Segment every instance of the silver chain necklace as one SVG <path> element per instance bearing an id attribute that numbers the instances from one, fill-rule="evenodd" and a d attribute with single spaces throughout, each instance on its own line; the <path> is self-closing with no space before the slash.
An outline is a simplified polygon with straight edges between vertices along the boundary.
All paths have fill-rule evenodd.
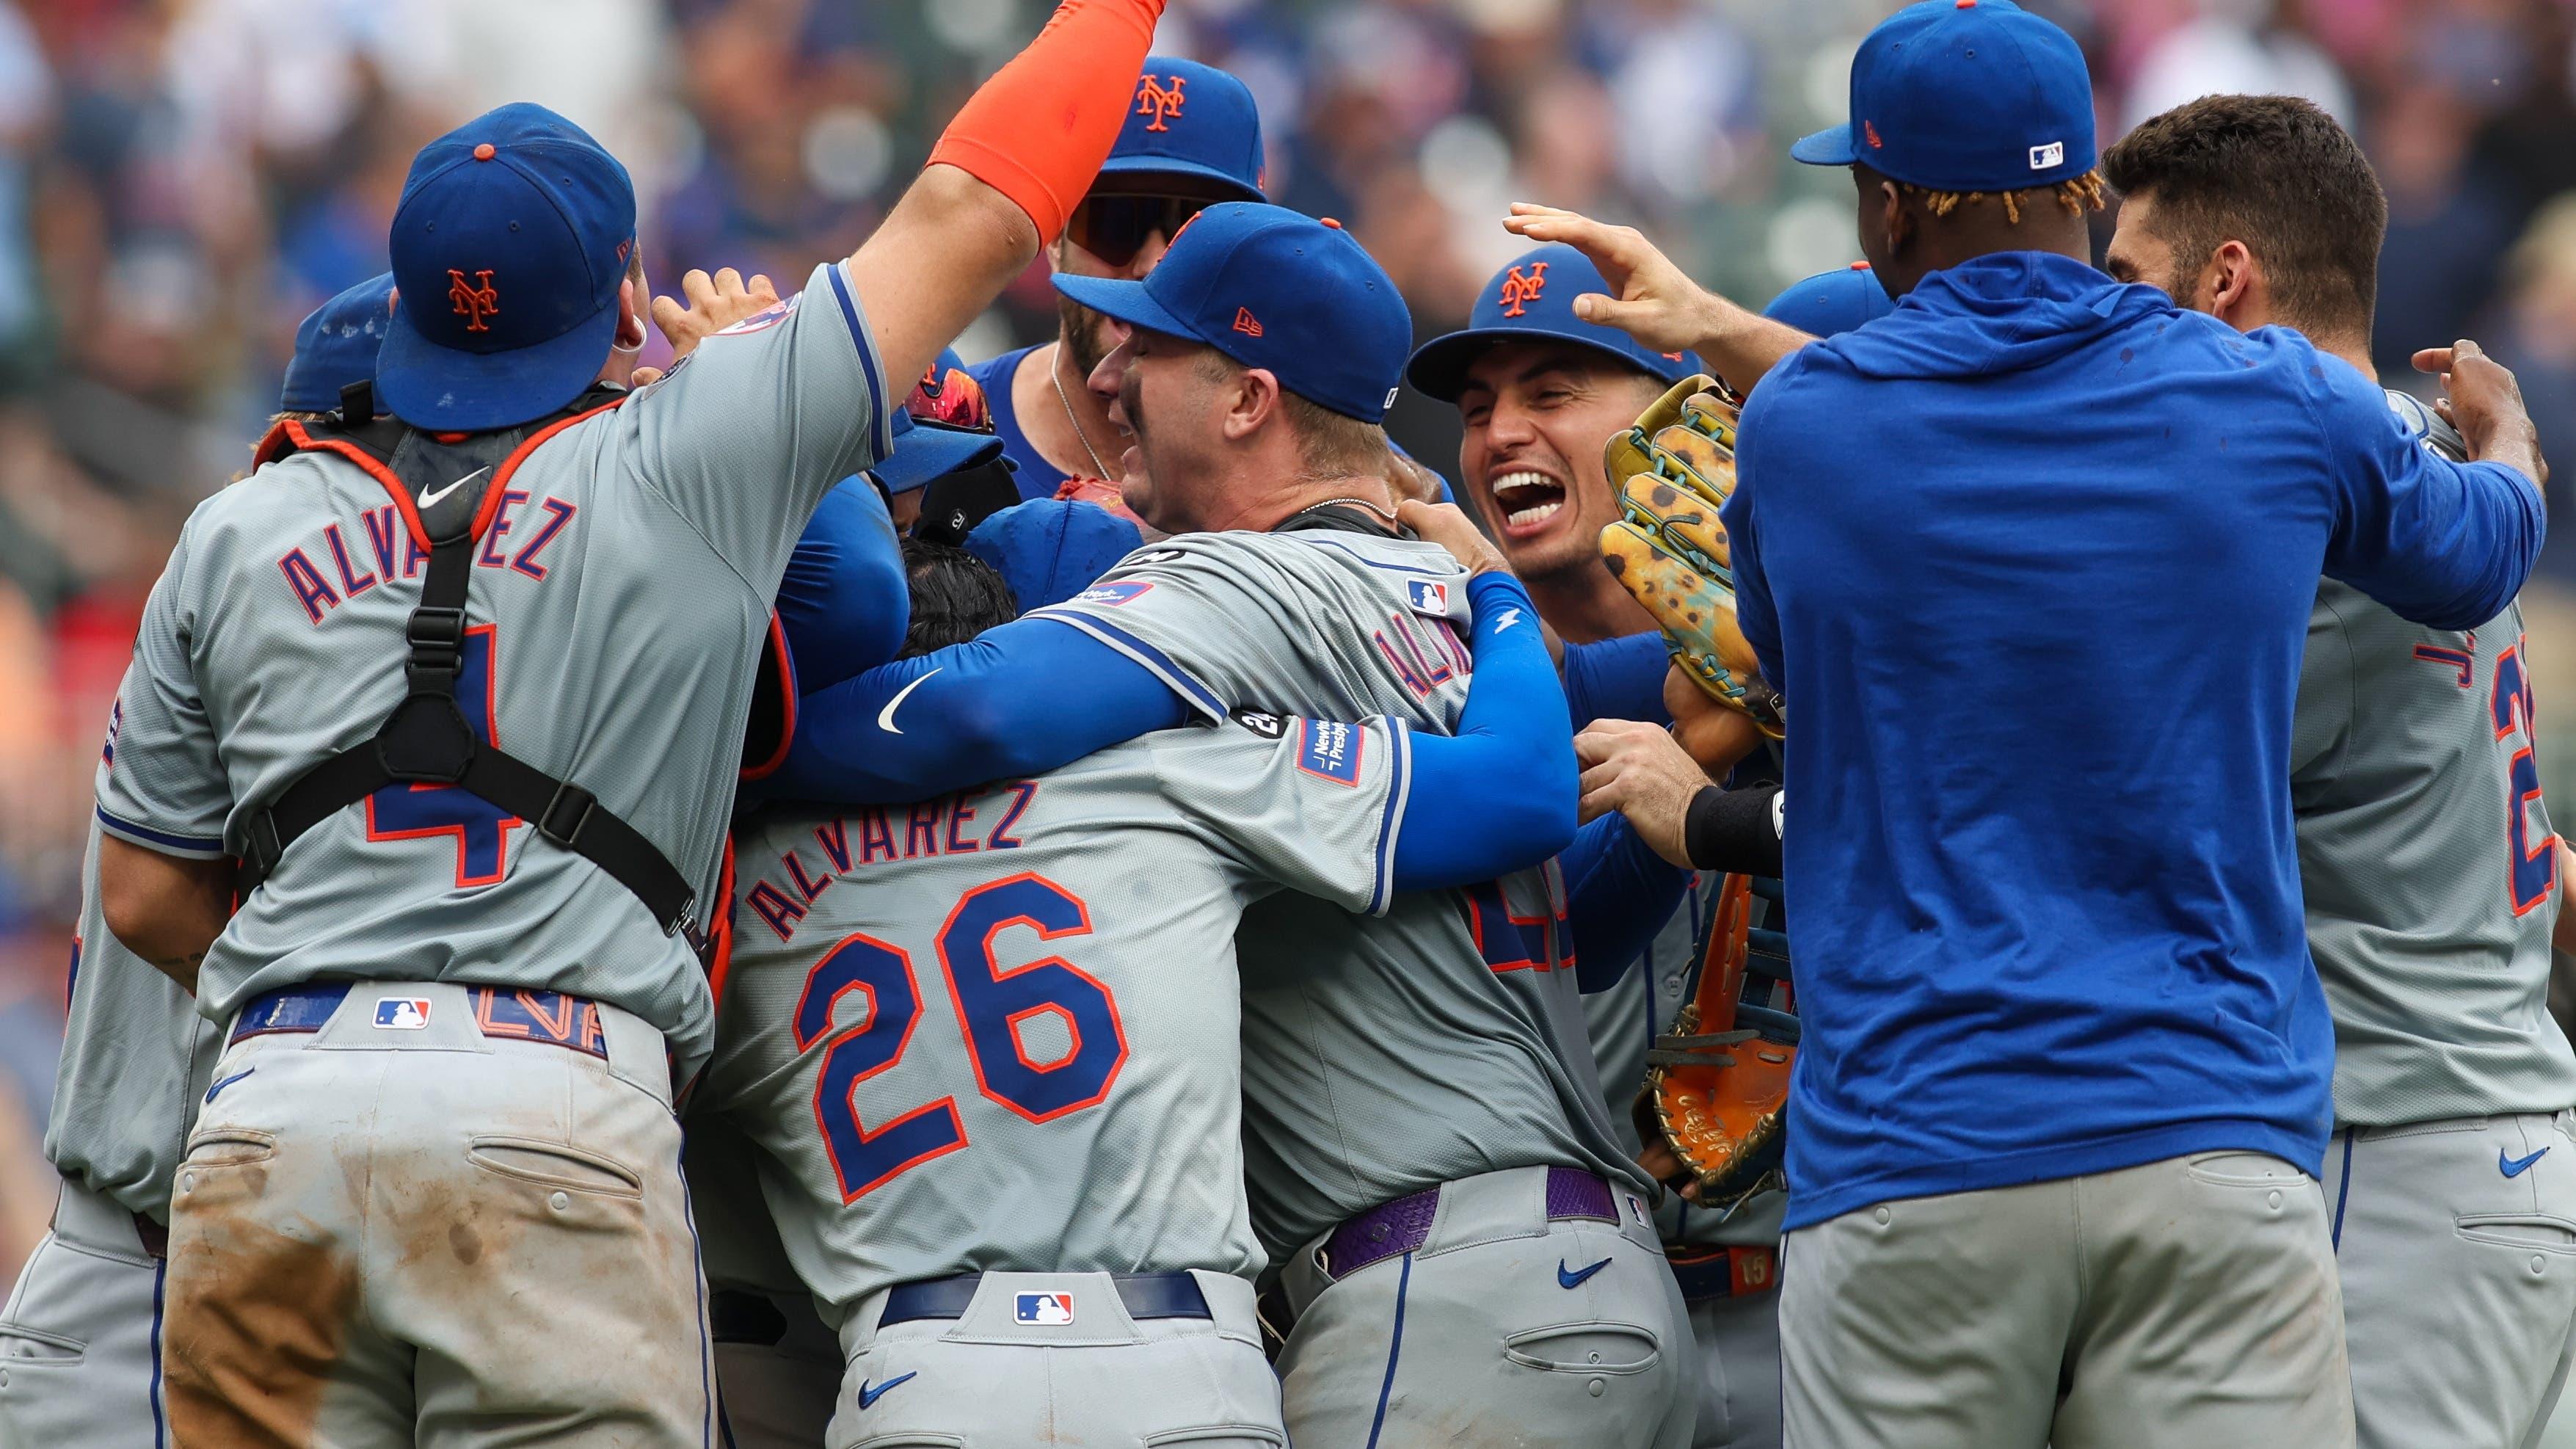
<path id="1" fill-rule="evenodd" d="M 1063 357 L 1063 347 L 1059 341 L 1056 354 L 1050 365 L 1050 379 L 1068 420 L 1076 433 L 1077 439 L 1094 467 L 1094 476 L 1109 482 L 1112 478 L 1090 441 L 1071 403 L 1061 378 L 1060 364 Z"/>

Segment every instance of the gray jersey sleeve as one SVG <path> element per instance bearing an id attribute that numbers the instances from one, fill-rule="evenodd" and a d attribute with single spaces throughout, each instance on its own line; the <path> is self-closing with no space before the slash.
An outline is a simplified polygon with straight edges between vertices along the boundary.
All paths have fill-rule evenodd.
<path id="1" fill-rule="evenodd" d="M 1165 731 L 1148 737 L 1164 795 L 1214 849 L 1248 875 L 1372 915 L 1383 914 L 1392 895 L 1392 861 L 1410 773 L 1410 736 L 1401 722 L 1381 717 L 1354 723 L 1239 711 L 1214 731 Z"/>
<path id="2" fill-rule="evenodd" d="M 147 601 L 133 656 L 110 721 L 97 796 L 97 815 L 103 830 L 131 843 L 179 857 L 214 858 L 224 854 L 223 829 L 233 801 L 196 675 L 195 644 L 199 611 L 189 564 L 196 520 L 191 519 Z"/>
<path id="3" fill-rule="evenodd" d="M 725 560 L 748 579 L 773 587 L 789 552 L 826 491 L 890 452 L 893 406 L 872 339 L 842 265 L 827 262 L 798 296 L 708 338 L 666 377 L 640 390 L 629 406 L 637 421 L 637 464 L 646 483 L 661 492 Z"/>

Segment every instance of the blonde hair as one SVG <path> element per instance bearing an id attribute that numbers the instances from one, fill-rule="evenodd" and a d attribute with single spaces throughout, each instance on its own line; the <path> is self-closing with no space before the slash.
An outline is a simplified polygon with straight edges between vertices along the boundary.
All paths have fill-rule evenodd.
<path id="1" fill-rule="evenodd" d="M 2047 187 L 2036 187 L 1991 193 L 2000 198 L 2009 224 L 2019 224 L 2024 203 L 2046 192 L 2071 215 L 2081 216 L 2087 211 L 2100 211 L 2106 206 L 2104 177 L 2097 169 Z M 1990 193 L 1929 190 L 1898 182 L 1901 193 L 1921 198 L 1926 209 L 1937 217 L 1947 217 L 1962 204 L 1980 204 Z"/>

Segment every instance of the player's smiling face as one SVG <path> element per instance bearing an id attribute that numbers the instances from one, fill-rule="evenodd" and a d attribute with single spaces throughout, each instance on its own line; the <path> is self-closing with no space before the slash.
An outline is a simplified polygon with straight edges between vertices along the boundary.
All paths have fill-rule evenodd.
<path id="1" fill-rule="evenodd" d="M 1204 447 L 1218 390 L 1212 377 L 1224 371 L 1212 348 L 1142 328 L 1122 328 L 1122 334 L 1089 379 L 1090 388 L 1104 399 L 1125 448 L 1118 461 L 1122 501 L 1150 526 L 1168 533 L 1193 530 L 1204 515 L 1197 500 L 1214 473 Z"/>
<path id="2" fill-rule="evenodd" d="M 1599 531 L 1619 515 L 1602 460 L 1606 441 L 1630 424 L 1664 389 L 1654 378 L 1589 348 L 1574 344 L 1505 342 L 1490 347 L 1470 366 L 1459 404 L 1464 431 L 1459 462 L 1464 488 L 1516 572 L 1526 579 L 1574 569 L 1599 569 Z"/>

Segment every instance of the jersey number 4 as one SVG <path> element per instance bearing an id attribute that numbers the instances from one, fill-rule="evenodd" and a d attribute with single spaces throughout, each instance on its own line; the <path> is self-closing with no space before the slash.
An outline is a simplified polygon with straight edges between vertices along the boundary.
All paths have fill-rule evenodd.
<path id="1" fill-rule="evenodd" d="M 461 888 L 495 884 L 506 876 L 509 834 L 525 822 L 463 789 L 449 785 L 394 784 L 371 794 L 365 803 L 367 837 L 371 842 L 452 836 L 456 847 L 455 884 Z M 454 697 L 470 728 L 485 743 L 497 745 L 497 625 L 483 624 L 466 629 Z"/>
<path id="2" fill-rule="evenodd" d="M 1128 1056 L 1114 997 L 1104 984 L 1055 954 L 1006 970 L 996 952 L 996 938 L 1013 927 L 1028 927 L 1044 942 L 1088 934 L 1092 927 L 1082 900 L 1038 874 L 1026 873 L 969 889 L 956 903 L 936 936 L 936 952 L 981 1094 L 1029 1121 L 1044 1122 L 1103 1102 Z M 969 1145 L 954 1097 L 943 1097 L 871 1128 L 860 1121 L 854 1097 L 860 1084 L 897 1065 L 921 1020 L 922 1001 L 910 953 L 863 933 L 838 942 L 810 971 L 792 1022 L 799 1052 L 824 1044 L 814 1103 L 815 1119 L 846 1204 L 924 1162 Z M 1052 1060 L 1031 1059 L 1021 1042 L 1020 1025 L 1047 1014 L 1060 1018 L 1069 1046 Z M 865 1017 L 855 1026 L 835 1031 L 836 1005 L 852 991 L 867 996 Z"/>

